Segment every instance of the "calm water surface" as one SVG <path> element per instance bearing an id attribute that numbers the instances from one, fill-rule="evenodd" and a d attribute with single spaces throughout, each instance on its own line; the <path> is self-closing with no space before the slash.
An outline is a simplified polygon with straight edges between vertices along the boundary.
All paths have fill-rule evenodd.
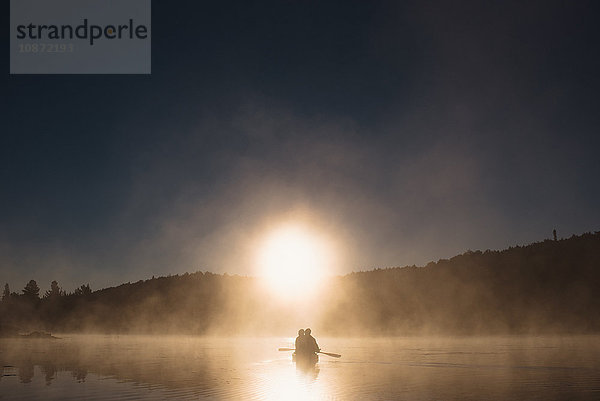
<path id="1" fill-rule="evenodd" d="M 290 360 L 290 352 L 278 352 L 276 348 L 290 346 L 294 340 L 283 338 L 234 339 L 187 337 L 170 337 L 65 335 L 59 340 L 0 339 L 0 363 L 2 370 L 0 381 L 0 400 L 93 400 L 162 399 L 315 400 L 520 400 L 527 399 L 550 400 L 600 400 L 600 336 L 561 337 L 557 338 L 533 337 L 347 339 L 318 338 L 320 346 L 326 351 L 342 353 L 341 360 L 323 356 L 317 365 L 308 367 L 298 366 Z"/>

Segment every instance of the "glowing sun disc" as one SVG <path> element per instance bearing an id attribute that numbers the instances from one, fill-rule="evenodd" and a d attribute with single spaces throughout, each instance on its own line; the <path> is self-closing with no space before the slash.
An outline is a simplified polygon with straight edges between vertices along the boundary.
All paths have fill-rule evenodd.
<path id="1" fill-rule="evenodd" d="M 331 257 L 325 242 L 315 234 L 301 227 L 295 226 L 286 226 L 271 233 L 265 241 L 259 251 L 258 262 L 260 273 L 269 289 L 287 298 L 295 298 L 313 293 L 319 285 L 322 278 L 326 275 Z"/>

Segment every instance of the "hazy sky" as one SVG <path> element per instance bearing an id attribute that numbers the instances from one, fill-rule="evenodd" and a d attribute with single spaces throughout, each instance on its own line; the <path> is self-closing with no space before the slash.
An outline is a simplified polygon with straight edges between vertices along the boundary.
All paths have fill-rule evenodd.
<path id="1" fill-rule="evenodd" d="M 335 241 L 338 254 L 337 272 L 425 263 L 472 249 L 499 249 L 549 238 L 555 227 L 560 237 L 600 229 L 600 139 L 600 80 L 599 5 L 592 1 L 342 1 L 308 1 L 184 3 L 153 2 L 151 76 L 8 76 L 8 51 L 3 57 L 0 225 L 0 280 L 18 291 L 32 277 L 45 289 L 54 278 L 69 290 L 88 281 L 93 289 L 149 277 L 202 270 L 253 275 L 253 254 L 262 236 L 280 222 L 299 221 Z"/>

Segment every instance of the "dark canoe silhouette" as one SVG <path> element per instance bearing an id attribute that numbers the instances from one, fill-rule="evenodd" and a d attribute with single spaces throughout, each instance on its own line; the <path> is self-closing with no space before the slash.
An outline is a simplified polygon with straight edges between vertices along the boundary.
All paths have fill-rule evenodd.
<path id="1" fill-rule="evenodd" d="M 313 353 L 298 353 L 294 352 L 292 355 L 292 361 L 295 362 L 305 364 L 315 364 L 319 361 L 319 357 L 317 354 Z"/>
<path id="2" fill-rule="evenodd" d="M 322 354 L 336 358 L 340 358 L 342 356 L 339 354 L 321 351 L 318 351 L 317 354 Z M 293 348 L 281 347 L 283 348 L 278 348 L 278 351 L 295 351 L 295 349 Z M 294 353 L 295 355 L 295 352 Z"/>

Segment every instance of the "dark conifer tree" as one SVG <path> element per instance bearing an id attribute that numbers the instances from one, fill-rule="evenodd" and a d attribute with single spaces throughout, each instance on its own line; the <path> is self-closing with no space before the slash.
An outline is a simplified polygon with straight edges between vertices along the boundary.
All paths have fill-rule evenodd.
<path id="1" fill-rule="evenodd" d="M 89 283 L 88 284 L 78 287 L 74 292 L 75 295 L 80 296 L 87 296 L 91 295 L 92 291 L 90 286 Z"/>
<path id="2" fill-rule="evenodd" d="M 4 289 L 2 299 L 2 301 L 8 301 L 10 296 L 10 292 L 9 285 L 10 284 L 6 283 Z"/>
<path id="3" fill-rule="evenodd" d="M 62 292 L 56 280 L 55 280 L 51 282 L 51 285 L 50 290 L 46 291 L 45 296 L 45 298 L 51 298 L 53 299 L 57 298 L 62 295 Z"/>
<path id="4" fill-rule="evenodd" d="M 39 293 L 40 289 L 35 280 L 30 280 L 29 282 L 22 291 L 24 296 L 29 299 L 32 300 L 39 300 Z"/>

